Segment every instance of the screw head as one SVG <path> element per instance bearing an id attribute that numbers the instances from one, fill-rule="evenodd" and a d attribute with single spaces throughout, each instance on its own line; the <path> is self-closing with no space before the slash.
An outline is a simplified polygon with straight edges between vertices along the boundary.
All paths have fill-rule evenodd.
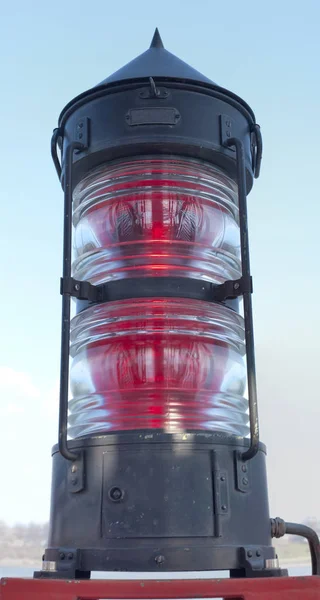
<path id="1" fill-rule="evenodd" d="M 116 486 L 113 486 L 109 491 L 109 497 L 112 501 L 117 502 L 121 501 L 123 499 L 124 495 L 124 491 L 120 488 Z"/>
<path id="2" fill-rule="evenodd" d="M 240 285 L 238 282 L 234 284 L 234 288 L 235 290 L 239 289 Z"/>
<path id="3" fill-rule="evenodd" d="M 245 476 L 242 480 L 243 485 L 246 485 L 244 486 L 248 485 L 248 480 Z"/>
<path id="4" fill-rule="evenodd" d="M 80 289 L 80 284 L 76 283 L 78 284 L 75 284 L 74 289 L 77 291 L 81 290 Z"/>
<path id="5" fill-rule="evenodd" d="M 226 478 L 223 474 L 220 478 L 220 481 L 224 482 L 226 479 Z"/>
<path id="6" fill-rule="evenodd" d="M 72 560 L 73 558 L 73 553 L 68 553 L 67 558 L 69 559 L 67 560 Z"/>
<path id="7" fill-rule="evenodd" d="M 165 561 L 165 557 L 163 555 L 159 555 L 155 557 L 155 562 L 159 565 L 164 563 Z"/>
<path id="8" fill-rule="evenodd" d="M 251 550 L 250 549 L 247 553 L 247 555 L 250 559 L 253 555 L 253 554 Z"/>
<path id="9" fill-rule="evenodd" d="M 59 555 L 60 560 L 64 560 L 65 558 L 65 553 L 61 552 Z"/>
<path id="10" fill-rule="evenodd" d="M 243 464 L 241 468 L 243 472 L 245 472 L 246 473 L 248 469 L 247 470 L 247 465 L 245 464 Z"/>
<path id="11" fill-rule="evenodd" d="M 226 505 L 222 505 L 221 508 L 224 512 L 225 511 L 227 510 L 227 506 Z"/>
<path id="12" fill-rule="evenodd" d="M 77 471 L 77 466 L 76 465 L 72 465 L 71 472 L 74 473 Z"/>
<path id="13" fill-rule="evenodd" d="M 259 557 L 261 556 L 261 551 L 259 550 L 256 551 L 256 556 Z"/>

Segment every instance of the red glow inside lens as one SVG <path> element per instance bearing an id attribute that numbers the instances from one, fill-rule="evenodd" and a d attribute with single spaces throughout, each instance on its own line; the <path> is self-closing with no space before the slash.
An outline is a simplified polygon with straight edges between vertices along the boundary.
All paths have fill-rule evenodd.
<path id="1" fill-rule="evenodd" d="M 75 318 L 72 325 L 72 354 L 71 385 L 73 398 L 70 402 L 69 430 L 74 437 L 95 432 L 160 428 L 171 432 L 198 429 L 224 431 L 240 435 L 247 434 L 247 400 L 243 397 L 245 386 L 245 371 L 243 361 L 243 326 L 241 318 L 224 306 L 176 298 L 151 298 L 111 303 L 89 308 Z M 105 165 L 94 171 L 77 186 L 74 194 L 75 258 L 72 271 L 75 278 L 98 284 L 119 279 L 139 277 L 185 277 L 217 283 L 240 277 L 238 209 L 235 185 L 221 170 L 202 162 L 172 157 L 149 158 Z"/>
<path id="2" fill-rule="evenodd" d="M 75 319 L 72 345 L 74 358 L 71 375 L 74 397 L 71 403 L 72 415 L 70 419 L 76 432 L 104 428 L 109 431 L 159 428 L 173 432 L 188 429 L 209 429 L 236 431 L 247 431 L 246 400 L 242 397 L 245 383 L 245 373 L 243 361 L 243 333 L 241 317 L 224 307 L 212 306 L 200 301 L 183 301 L 161 298 L 152 300 L 119 301 L 89 309 Z"/>
<path id="3" fill-rule="evenodd" d="M 226 274 L 224 279 L 235 278 L 240 274 L 239 251 L 239 229 L 237 221 L 237 198 L 234 185 L 222 172 L 199 163 L 196 167 L 192 161 L 183 160 L 155 159 L 147 161 L 134 161 L 130 163 L 102 168 L 82 182 L 76 190 L 74 219 L 75 227 L 75 250 L 74 275 L 79 279 L 88 279 L 95 283 L 127 277 L 162 276 L 165 269 L 169 276 L 197 277 L 222 282 L 224 270 Z"/>

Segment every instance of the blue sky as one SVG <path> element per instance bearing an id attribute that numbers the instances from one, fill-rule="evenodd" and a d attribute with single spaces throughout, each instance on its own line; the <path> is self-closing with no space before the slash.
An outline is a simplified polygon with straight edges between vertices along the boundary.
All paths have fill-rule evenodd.
<path id="1" fill-rule="evenodd" d="M 1 92 L 1 201 L 2 307 L 0 361 L 0 459 L 5 492 L 0 496 L 0 518 L 9 521 L 47 520 L 49 508 L 50 472 L 50 447 L 56 442 L 60 327 L 59 278 L 61 274 L 62 222 L 62 193 L 50 158 L 50 137 L 61 109 L 71 98 L 105 78 L 148 47 L 155 27 L 159 27 L 166 48 L 224 87 L 231 89 L 250 103 L 262 128 L 264 153 L 261 175 L 248 199 L 252 269 L 254 277 L 254 309 L 262 438 L 267 444 L 271 511 L 289 520 L 301 519 L 308 514 L 320 517 L 319 434 L 320 422 L 319 373 L 319 222 L 320 218 L 319 197 L 319 106 L 320 6 L 317 0 L 260 2 L 231 0 L 227 3 L 210 0 L 163 0 L 155 3 L 143 0 L 113 2 L 73 0 L 49 2 L 20 0 L 7 3 L 0 9 Z"/>

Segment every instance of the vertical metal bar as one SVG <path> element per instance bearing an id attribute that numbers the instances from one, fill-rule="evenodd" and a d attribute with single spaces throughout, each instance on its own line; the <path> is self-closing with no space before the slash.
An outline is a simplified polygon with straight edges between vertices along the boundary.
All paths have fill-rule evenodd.
<path id="1" fill-rule="evenodd" d="M 243 295 L 246 349 L 247 369 L 248 392 L 250 427 L 250 447 L 240 457 L 245 461 L 251 459 L 257 454 L 259 447 L 259 425 L 257 399 L 256 376 L 252 308 L 252 302 L 251 293 L 245 292 Z M 245 156 L 243 143 L 238 138 L 231 138 L 226 140 L 226 146 L 234 146 L 236 150 L 237 178 L 238 186 L 239 216 L 241 248 L 242 274 L 244 278 L 250 278 L 250 265 L 247 214 L 246 183 Z"/>
<path id="2" fill-rule="evenodd" d="M 59 450 L 61 455 L 68 460 L 76 460 L 78 455 L 68 450 L 67 437 L 68 407 L 69 369 L 70 324 L 70 295 L 63 293 L 62 300 L 61 350 L 60 375 L 59 425 Z M 85 148 L 84 145 L 78 142 L 72 142 L 66 147 L 64 162 L 64 221 L 63 244 L 63 278 L 71 277 L 72 224 L 72 174 L 73 154 L 75 150 L 81 150 Z"/>

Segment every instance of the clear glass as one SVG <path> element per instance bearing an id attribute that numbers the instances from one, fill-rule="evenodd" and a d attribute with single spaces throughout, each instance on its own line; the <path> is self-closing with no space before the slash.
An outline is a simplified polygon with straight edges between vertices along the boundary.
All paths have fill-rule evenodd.
<path id="1" fill-rule="evenodd" d="M 80 280 L 88 280 L 97 284 L 116 279 L 147 276 L 174 276 L 191 277 L 217 283 L 240 277 L 240 241 L 236 184 L 220 170 L 203 162 L 187 159 L 165 158 L 147 158 L 103 166 L 95 170 L 79 183 L 74 192 L 74 251 L 73 276 Z"/>
<path id="2" fill-rule="evenodd" d="M 70 375 L 72 398 L 69 403 L 69 435 L 73 437 L 110 431 L 159 428 L 171 432 L 186 430 L 214 430 L 245 436 L 248 432 L 248 404 L 245 396 L 244 333 L 242 317 L 222 305 L 175 298 L 149 298 L 108 303 L 88 308 L 72 320 L 71 333 L 72 366 Z M 175 157 L 146 158 L 105 165 L 96 169 L 78 184 L 74 192 L 74 250 L 73 277 L 97 284 L 123 278 L 171 276 L 190 277 L 215 283 L 241 277 L 240 242 L 236 185 L 219 169 L 200 161 Z"/>
<path id="3" fill-rule="evenodd" d="M 69 435 L 73 437 L 108 431 L 143 429 L 162 429 L 169 432 L 178 432 L 184 430 L 211 430 L 246 436 L 248 432 L 248 403 L 245 397 L 246 375 L 244 360 L 244 330 L 242 317 L 224 306 L 195 300 L 182 300 L 178 298 L 149 298 L 106 303 L 90 307 L 72 319 L 71 340 L 71 389 L 73 397 L 69 404 Z"/>

